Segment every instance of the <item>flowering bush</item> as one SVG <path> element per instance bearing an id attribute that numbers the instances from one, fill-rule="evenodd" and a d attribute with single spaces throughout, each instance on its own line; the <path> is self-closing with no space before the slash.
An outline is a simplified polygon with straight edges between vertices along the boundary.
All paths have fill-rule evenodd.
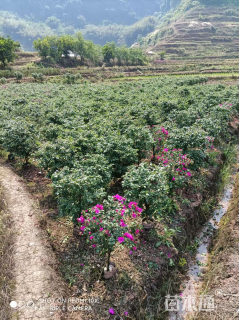
<path id="1" fill-rule="evenodd" d="M 156 126 L 152 125 L 154 126 L 149 126 L 149 128 L 152 132 L 154 138 L 153 139 L 152 146 L 153 158 L 154 158 L 156 154 L 164 145 L 166 140 L 167 140 L 169 133 L 166 129 L 162 127 Z"/>
<path id="2" fill-rule="evenodd" d="M 182 153 L 182 149 L 177 149 L 169 150 L 168 148 L 164 148 L 162 152 L 156 157 L 159 163 L 160 164 L 164 166 L 167 172 L 168 182 L 170 189 L 182 188 L 187 180 L 187 179 L 191 177 L 191 173 L 188 167 L 190 165 L 191 161 L 188 157 L 187 155 Z"/>
<path id="3" fill-rule="evenodd" d="M 137 203 L 133 202 L 126 204 L 126 199 L 118 195 L 110 196 L 102 204 L 98 204 L 88 210 L 83 211 L 81 216 L 77 220 L 80 225 L 80 235 L 86 235 L 88 244 L 90 244 L 92 248 L 95 248 L 96 252 L 104 256 L 107 254 L 107 270 L 109 270 L 110 255 L 117 243 L 125 245 L 135 250 L 137 249 L 136 245 L 135 236 L 140 232 L 141 228 L 139 223 L 133 220 L 141 215 L 142 209 L 138 207 Z M 130 216 L 131 223 L 127 223 L 126 218 Z"/>

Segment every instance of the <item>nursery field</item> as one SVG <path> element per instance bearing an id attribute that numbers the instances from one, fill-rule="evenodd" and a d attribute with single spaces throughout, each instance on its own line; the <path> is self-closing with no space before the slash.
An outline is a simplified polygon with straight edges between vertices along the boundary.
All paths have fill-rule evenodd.
<path id="1" fill-rule="evenodd" d="M 70 295 L 81 298 L 89 297 L 98 300 L 75 312 L 69 312 L 65 319 L 142 319 L 165 319 L 164 296 L 169 292 L 179 292 L 183 274 L 198 245 L 196 235 L 201 226 L 207 222 L 217 201 L 217 192 L 223 177 L 220 173 L 233 157 L 238 131 L 239 85 L 209 84 L 206 76 L 161 77 L 136 81 L 101 84 L 12 83 L 0 86 L 0 147 L 7 160 L 24 179 L 30 191 L 39 202 L 42 214 L 39 218 L 39 224 L 48 234 L 51 245 L 59 261 L 61 272 L 70 289 Z"/>

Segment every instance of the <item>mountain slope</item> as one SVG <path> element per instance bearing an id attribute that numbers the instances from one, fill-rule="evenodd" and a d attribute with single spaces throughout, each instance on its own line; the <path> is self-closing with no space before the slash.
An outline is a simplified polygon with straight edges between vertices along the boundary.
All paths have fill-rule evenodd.
<path id="1" fill-rule="evenodd" d="M 153 32 L 144 39 L 144 44 L 150 50 L 155 52 L 166 51 L 167 59 L 190 58 L 201 58 L 205 57 L 214 58 L 239 58 L 239 7 L 233 6 L 228 7 L 222 6 L 202 6 L 203 1 L 194 7 L 190 8 L 190 1 L 184 1 L 188 6 L 187 10 L 182 11 L 182 5 L 180 13 L 180 7 L 170 16 L 165 18 L 164 24 L 159 27 L 157 32 Z M 228 4 L 228 1 L 221 1 L 222 4 Z M 210 1 L 208 3 L 215 3 L 215 1 Z"/>

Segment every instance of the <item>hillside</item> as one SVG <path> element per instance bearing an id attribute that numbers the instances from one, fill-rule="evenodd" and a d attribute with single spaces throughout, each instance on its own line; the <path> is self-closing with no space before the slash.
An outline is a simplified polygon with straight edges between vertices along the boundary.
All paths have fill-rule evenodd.
<path id="1" fill-rule="evenodd" d="M 0 35 L 4 36 L 9 35 L 15 40 L 20 41 L 24 50 L 32 50 L 32 43 L 34 39 L 48 35 L 74 34 L 80 30 L 88 40 L 92 40 L 98 44 L 103 45 L 108 41 L 114 41 L 120 44 L 132 45 L 136 41 L 138 37 L 143 37 L 154 30 L 155 26 L 159 23 L 159 19 L 167 13 L 171 9 L 175 8 L 180 2 L 180 0 L 153 0 L 149 2 L 145 0 L 121 0 L 111 1 L 107 0 L 99 1 L 93 0 L 89 1 L 83 0 L 49 0 L 51 1 L 24 0 L 24 7 L 21 0 L 9 0 L 0 4 Z"/>
<path id="2" fill-rule="evenodd" d="M 234 6 L 227 7 L 219 6 L 204 6 L 200 5 L 185 11 L 179 16 L 179 10 L 176 10 L 173 15 L 164 21 L 157 29 L 158 31 L 152 33 L 145 38 L 144 43 L 148 49 L 156 53 L 162 51 L 166 51 L 167 59 L 190 59 L 207 57 L 208 58 L 239 58 L 239 41 L 238 37 L 239 33 L 239 9 Z M 222 4 L 227 2 L 225 0 Z"/>

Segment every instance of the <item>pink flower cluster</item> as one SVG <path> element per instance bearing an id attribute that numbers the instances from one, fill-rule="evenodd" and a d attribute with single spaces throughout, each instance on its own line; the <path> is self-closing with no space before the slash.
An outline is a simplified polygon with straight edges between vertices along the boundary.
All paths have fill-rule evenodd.
<path id="1" fill-rule="evenodd" d="M 160 156 L 157 157 L 158 161 L 164 165 L 166 167 L 171 168 L 173 177 L 171 181 L 176 181 L 175 174 L 191 177 L 191 174 L 187 167 L 190 163 L 190 159 L 188 159 L 186 154 L 181 154 L 182 150 L 183 149 L 176 149 L 170 150 L 166 148 L 165 148 Z"/>
<path id="2" fill-rule="evenodd" d="M 119 200 L 117 201 L 122 202 L 126 201 L 126 199 L 117 194 L 118 195 L 113 196 L 114 200 Z"/>
<path id="3" fill-rule="evenodd" d="M 113 214 L 105 215 L 104 206 L 99 204 L 98 204 L 90 209 L 89 213 L 86 209 L 77 220 L 81 224 L 80 231 L 81 229 L 80 235 L 87 234 L 88 239 L 91 241 L 97 241 L 98 237 L 97 233 L 104 233 L 106 237 L 114 236 L 114 232 L 121 233 L 121 231 L 119 228 L 126 228 L 126 231 L 132 231 L 121 217 L 127 212 L 128 215 L 131 210 L 132 214 L 132 217 L 136 218 L 143 211 L 138 206 L 136 202 L 130 202 L 127 206 L 123 203 L 126 199 L 117 194 L 118 195 L 113 196 L 114 201 L 118 202 L 115 209 L 115 215 Z M 122 231 L 122 236 L 118 237 L 119 243 L 123 243 L 126 237 L 133 242 L 134 238 L 129 232 Z M 136 234 L 139 234 L 140 228 L 135 231 Z M 91 247 L 96 248 L 95 242 Z"/>

